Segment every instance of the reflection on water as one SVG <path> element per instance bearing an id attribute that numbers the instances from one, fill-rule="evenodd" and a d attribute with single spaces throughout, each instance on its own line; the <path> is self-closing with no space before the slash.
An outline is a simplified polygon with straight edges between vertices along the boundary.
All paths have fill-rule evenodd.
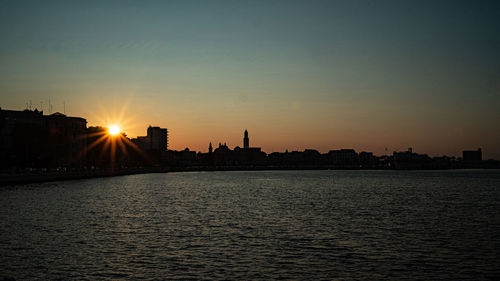
<path id="1" fill-rule="evenodd" d="M 27 279 L 87 278 L 92 279 L 171 278 L 246 279 L 360 279 L 488 279 L 500 275 L 496 261 L 500 255 L 500 171 L 493 171 L 254 171 L 250 172 L 227 172 L 151 174 L 7 187 L 0 188 L 0 278 L 7 276 L 22 280 Z"/>

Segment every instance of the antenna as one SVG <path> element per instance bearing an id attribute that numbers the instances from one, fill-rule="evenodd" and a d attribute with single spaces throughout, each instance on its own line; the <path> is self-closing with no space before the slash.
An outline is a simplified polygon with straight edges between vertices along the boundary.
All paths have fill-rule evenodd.
<path id="1" fill-rule="evenodd" d="M 50 115 L 52 112 L 52 106 L 51 101 L 49 96 L 49 102 L 48 100 L 49 104 L 49 109 L 48 110 Z"/>
<path id="2" fill-rule="evenodd" d="M 66 114 L 66 105 L 64 99 L 63 102 L 63 113 Z"/>

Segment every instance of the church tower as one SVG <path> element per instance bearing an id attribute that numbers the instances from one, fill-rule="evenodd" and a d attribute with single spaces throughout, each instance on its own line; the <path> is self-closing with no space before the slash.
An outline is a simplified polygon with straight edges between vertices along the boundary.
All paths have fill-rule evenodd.
<path id="1" fill-rule="evenodd" d="M 244 138 L 243 140 L 244 144 L 244 148 L 249 148 L 249 143 L 248 132 L 246 129 L 244 133 Z"/>

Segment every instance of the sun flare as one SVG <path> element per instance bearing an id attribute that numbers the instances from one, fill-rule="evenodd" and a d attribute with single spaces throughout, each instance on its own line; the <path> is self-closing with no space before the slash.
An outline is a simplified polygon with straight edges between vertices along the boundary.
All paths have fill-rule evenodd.
<path id="1" fill-rule="evenodd" d="M 114 136 L 119 134 L 121 131 L 120 127 L 119 127 L 116 125 L 111 125 L 108 130 L 109 134 Z"/>

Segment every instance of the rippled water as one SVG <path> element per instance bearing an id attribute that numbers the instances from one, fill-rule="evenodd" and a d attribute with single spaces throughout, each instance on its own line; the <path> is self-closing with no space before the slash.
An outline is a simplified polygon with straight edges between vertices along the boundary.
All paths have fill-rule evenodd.
<path id="1" fill-rule="evenodd" d="M 494 279 L 500 276 L 498 262 L 500 255 L 500 171 L 479 171 L 281 171 L 213 172 L 150 174 L 29 185 L 0 188 L 0 277 L 13 277 L 20 280 L 31 279 L 314 279 Z"/>

